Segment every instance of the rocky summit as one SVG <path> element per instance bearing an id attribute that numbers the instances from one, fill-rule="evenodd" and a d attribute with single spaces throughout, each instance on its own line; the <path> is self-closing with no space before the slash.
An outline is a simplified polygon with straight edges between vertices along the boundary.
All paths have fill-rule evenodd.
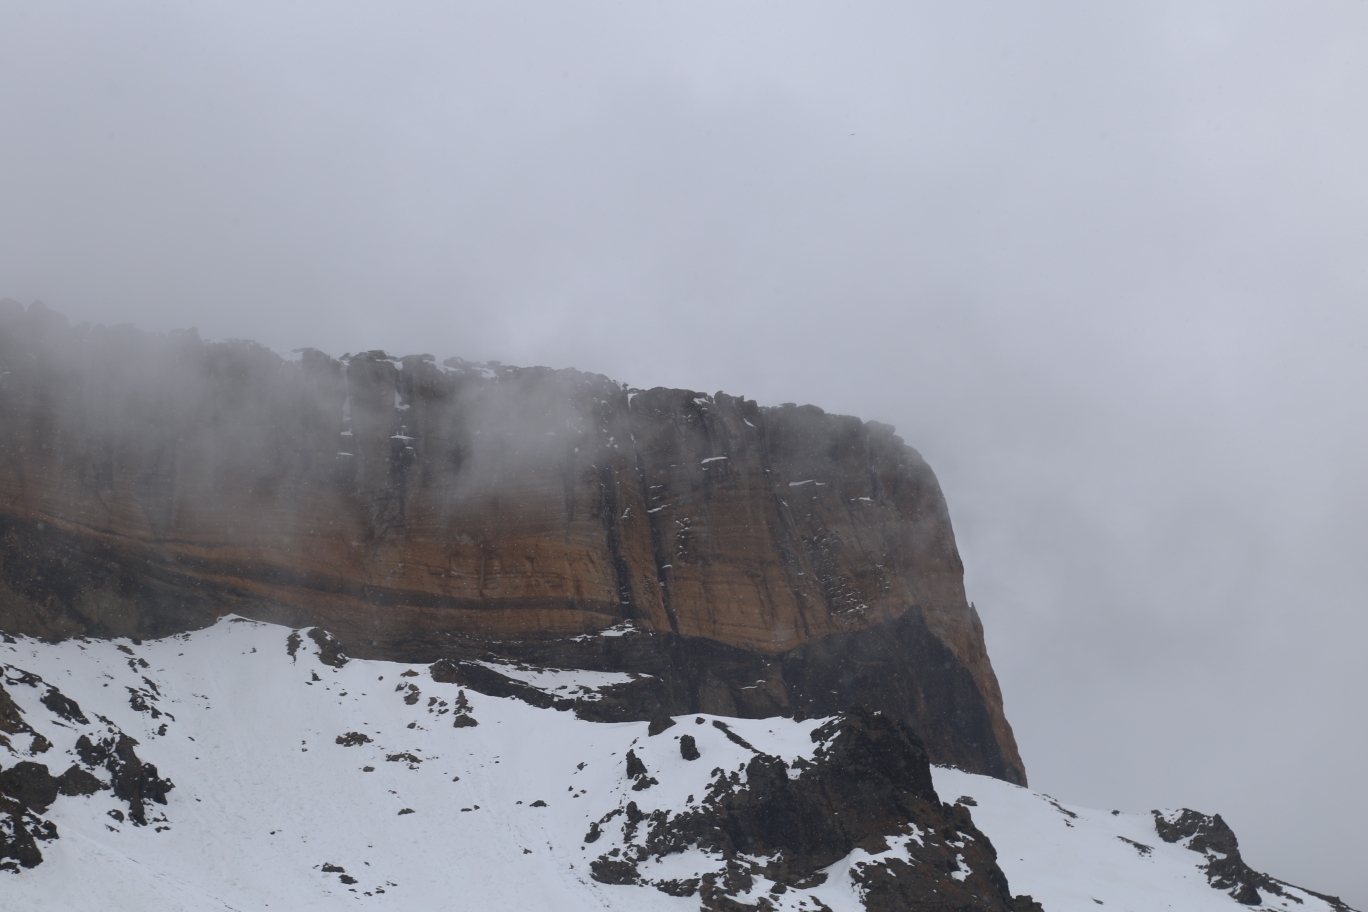
<path id="1" fill-rule="evenodd" d="M 452 675 L 479 676 L 485 659 L 634 675 L 637 681 L 583 711 L 605 721 L 648 720 L 689 713 L 748 718 L 829 716 L 858 704 L 915 730 L 932 761 L 1022 784 L 1026 780 L 974 608 L 968 603 L 947 506 L 930 466 L 886 425 L 790 404 L 767 408 L 739 396 L 670 389 L 633 390 L 600 375 L 371 351 L 334 358 L 312 349 L 281 355 L 249 341 L 205 342 L 192 331 L 159 336 L 128 327 L 74 326 L 47 308 L 0 301 L 0 630 L 50 640 L 74 637 L 156 638 L 205 627 L 227 614 L 325 631 L 333 654 L 444 664 Z"/>

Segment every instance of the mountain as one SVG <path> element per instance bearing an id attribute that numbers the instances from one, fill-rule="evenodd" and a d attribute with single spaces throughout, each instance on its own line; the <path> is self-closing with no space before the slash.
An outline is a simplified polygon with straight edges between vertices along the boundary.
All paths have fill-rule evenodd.
<path id="1" fill-rule="evenodd" d="M 0 646 L 0 759 L 0 905 L 15 912 L 146 909 L 192 912 L 270 909 L 832 910 L 1121 910 L 1347 910 L 1343 904 L 1251 871 L 1222 820 L 1185 810 L 1133 816 L 1074 808 L 999 779 L 932 765 L 913 734 L 893 718 L 858 710 L 826 719 L 746 719 L 690 714 L 656 722 L 596 723 L 525 699 L 534 694 L 604 699 L 633 676 L 486 662 L 483 666 L 525 685 L 524 696 L 490 696 L 452 682 L 446 665 L 346 659 L 324 635 L 229 617 L 204 630 L 153 641 L 71 639 L 53 644 L 19 636 Z"/>
<path id="2" fill-rule="evenodd" d="M 740 397 L 670 389 L 632 390 L 598 375 L 367 352 L 336 359 L 308 349 L 285 358 L 251 342 L 205 343 L 192 332 L 155 335 L 125 327 L 75 326 L 42 306 L 0 302 L 0 629 L 40 637 L 154 637 L 203 627 L 228 613 L 329 631 L 351 655 L 412 661 L 493 656 L 548 665 L 648 675 L 651 682 L 602 707 L 606 719 L 640 719 L 691 712 L 748 718 L 828 716 L 857 702 L 906 722 L 920 734 L 933 760 L 1018 783 L 1026 780 L 974 609 L 965 599 L 963 572 L 944 498 L 929 465 L 887 426 L 793 404 L 770 409 Z M 612 629 L 648 633 L 627 639 L 599 636 Z"/>
<path id="3" fill-rule="evenodd" d="M 58 313 L 0 303 L 0 905 L 6 910 L 454 908 L 856 912 L 1053 912 L 1092 908 L 1338 910 L 1348 906 L 1248 868 L 1225 821 L 1187 808 L 1136 816 L 1075 809 L 1029 790 L 974 608 L 967 602 L 949 513 L 931 468 L 887 426 L 792 404 L 770 407 L 724 393 L 628 388 L 599 375 L 368 352 L 335 358 L 308 349 L 282 356 L 254 343 L 67 323 Z"/>

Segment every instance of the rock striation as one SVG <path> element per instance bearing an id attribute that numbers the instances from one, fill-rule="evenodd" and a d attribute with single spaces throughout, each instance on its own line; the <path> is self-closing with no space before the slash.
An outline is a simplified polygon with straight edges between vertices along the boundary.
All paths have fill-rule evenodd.
<path id="1" fill-rule="evenodd" d="M 929 465 L 886 425 L 791 404 L 771 409 L 741 397 L 668 389 L 634 390 L 595 374 L 365 352 L 336 359 L 309 349 L 285 358 L 251 341 L 205 343 L 192 331 L 157 336 L 128 327 L 74 326 L 40 304 L 0 303 L 0 630 L 42 637 L 151 637 L 202 627 L 228 613 L 330 631 L 338 655 L 460 662 L 492 656 L 547 665 L 635 672 L 656 682 L 618 703 L 620 714 L 642 718 L 696 711 L 738 716 L 827 715 L 859 702 L 913 726 L 934 761 L 1024 784 L 1025 778 L 974 608 L 966 602 L 960 561 L 943 495 Z"/>

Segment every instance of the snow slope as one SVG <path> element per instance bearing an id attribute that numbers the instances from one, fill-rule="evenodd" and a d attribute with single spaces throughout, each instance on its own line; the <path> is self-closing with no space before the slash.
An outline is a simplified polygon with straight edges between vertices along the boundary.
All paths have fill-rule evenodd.
<path id="1" fill-rule="evenodd" d="M 998 862 L 1015 891 L 1029 893 L 1050 912 L 1109 909 L 1125 912 L 1172 909 L 1194 912 L 1229 912 L 1233 909 L 1329 910 L 1333 906 L 1305 891 L 1284 885 L 1288 897 L 1265 895 L 1259 906 L 1245 906 L 1210 885 L 1199 867 L 1204 858 L 1178 843 L 1168 844 L 1159 838 L 1152 815 L 1131 815 L 1064 806 L 1048 796 L 998 780 L 950 769 L 933 768 L 935 785 L 942 800 L 954 801 L 965 795 L 978 802 L 972 811 L 977 826 L 991 838 L 998 853 Z"/>
<path id="2" fill-rule="evenodd" d="M 340 668 L 323 665 L 307 635 L 288 656 L 289 629 L 228 618 L 208 630 L 135 645 L 130 641 L 16 642 L 0 646 L 7 691 L 53 747 L 33 757 L 22 737 L 0 755 L 0 766 L 33 759 L 59 773 L 74 761 L 76 738 L 118 728 L 139 740 L 138 755 L 175 783 L 166 806 L 151 805 L 147 827 L 111 817 L 122 806 L 108 790 L 86 797 L 60 797 L 43 816 L 57 824 L 60 838 L 39 844 L 46 860 L 35 868 L 0 874 L 0 909 L 29 910 L 406 910 L 436 908 L 495 910 L 694 910 L 699 898 L 670 896 L 649 887 L 604 885 L 589 878 L 589 865 L 608 845 L 585 843 L 591 824 L 631 797 L 643 809 L 680 807 L 705 791 L 712 769 L 740 769 L 754 755 L 720 729 L 687 716 L 662 734 L 648 737 L 646 723 L 594 724 L 562 712 L 465 692 L 476 726 L 454 727 L 459 687 L 433 682 L 425 667 L 353 659 Z M 995 844 L 1014 893 L 1030 893 L 1049 910 L 1232 910 L 1245 907 L 1207 884 L 1197 853 L 1159 841 L 1151 818 L 1063 808 L 1048 798 L 997 780 L 937 768 L 934 781 L 943 800 L 972 796 L 974 820 Z M 762 751 L 790 760 L 812 754 L 811 732 L 820 722 L 725 719 L 733 732 Z M 775 908 L 853 910 L 861 906 L 847 873 L 862 849 L 832 868 L 826 885 L 771 898 Z M 48 684 L 79 703 L 91 725 L 62 720 L 40 701 Z M 704 870 L 711 861 L 696 851 L 654 862 L 666 877 Z M 625 768 L 631 749 L 659 784 L 631 795 Z M 548 677 L 556 688 L 600 687 L 612 677 L 563 671 Z M 1260 907 L 1317 912 L 1332 906 L 1306 893 Z M 677 740 L 686 733 L 696 738 L 700 761 L 684 761 Z M 20 669 L 44 680 L 26 685 Z"/>

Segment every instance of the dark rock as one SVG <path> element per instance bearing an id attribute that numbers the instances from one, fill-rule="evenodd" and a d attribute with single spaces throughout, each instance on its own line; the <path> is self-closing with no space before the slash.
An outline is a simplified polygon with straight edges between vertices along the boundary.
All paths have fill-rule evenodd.
<path id="1" fill-rule="evenodd" d="M 98 744 L 94 743 L 87 735 L 83 734 L 77 738 L 76 747 L 78 756 L 85 765 L 93 767 L 103 765 L 109 757 L 108 746 L 102 742 Z"/>
<path id="2" fill-rule="evenodd" d="M 562 708 L 570 708 L 572 701 L 554 697 L 534 687 L 473 662 L 466 662 L 444 659 L 433 663 L 430 667 L 430 674 L 435 682 L 457 684 L 483 694 L 496 697 L 515 697 L 539 708 L 551 708 L 563 703 Z"/>
<path id="3" fill-rule="evenodd" d="M 1219 814 L 1210 816 L 1185 808 L 1168 815 L 1152 810 L 1157 834 L 1167 843 L 1183 843 L 1185 847 L 1204 856 L 1206 860 L 1202 867 L 1211 886 L 1226 893 L 1244 905 L 1259 905 L 1263 900 L 1260 890 L 1282 896 L 1286 895 L 1281 881 L 1253 870 L 1242 859 L 1235 835 Z"/>
<path id="4" fill-rule="evenodd" d="M 478 726 L 478 721 L 474 718 L 466 713 L 457 713 L 453 719 L 453 728 L 465 728 Z"/>
<path id="5" fill-rule="evenodd" d="M 22 761 L 14 766 L 0 772 L 0 793 L 13 798 L 25 807 L 41 814 L 47 811 L 59 794 L 59 781 L 51 776 L 46 765 L 28 761 Z"/>
<path id="6" fill-rule="evenodd" d="M 348 658 L 342 650 L 339 642 L 330 632 L 318 627 L 313 627 L 308 631 L 308 635 L 318 646 L 318 658 L 321 663 L 332 667 L 339 668 L 346 664 Z"/>
<path id="7" fill-rule="evenodd" d="M 1133 847 L 1141 857 L 1147 857 L 1153 853 L 1153 847 L 1122 836 L 1118 836 L 1117 838 Z"/>
<path id="8" fill-rule="evenodd" d="M 591 877 L 601 883 L 617 885 L 628 885 L 638 883 L 640 879 L 635 864 L 629 862 L 601 857 L 591 862 Z"/>
<path id="9" fill-rule="evenodd" d="M 949 888 L 938 881 L 948 873 L 959 871 L 955 859 L 939 860 L 950 869 L 932 875 L 920 864 L 910 864 L 899 857 L 870 863 L 857 864 L 850 875 L 860 891 L 863 908 L 869 912 L 902 912 L 913 909 L 931 912 L 974 912 L 981 909 L 1000 909 L 1004 912 L 1016 912 L 1016 900 L 1008 896 L 1004 901 L 1001 897 L 1001 889 L 995 884 L 988 888 L 991 897 L 975 896 L 975 891 Z M 1000 887 L 1005 889 L 1005 877 Z"/>
<path id="10" fill-rule="evenodd" d="M 686 734 L 680 737 L 680 749 L 683 759 L 690 761 L 699 759 L 700 753 L 694 737 Z"/>
<path id="11" fill-rule="evenodd" d="M 721 731 L 731 741 L 737 745 L 753 752 L 759 752 L 747 741 L 738 735 L 725 723 L 719 720 L 713 720 L 713 726 Z"/>
<path id="12" fill-rule="evenodd" d="M 73 763 L 57 780 L 60 794 L 67 796 L 85 796 L 111 787 L 97 777 Z"/>
<path id="13" fill-rule="evenodd" d="M 663 732 L 676 724 L 673 718 L 667 715 L 659 715 L 652 719 L 648 727 L 648 736 L 654 736 Z"/>
<path id="14" fill-rule="evenodd" d="M 89 724 L 89 720 L 85 717 L 76 701 L 68 698 L 54 687 L 50 687 L 41 699 L 44 706 L 68 722 L 83 724 Z"/>
<path id="15" fill-rule="evenodd" d="M 5 795 L 0 795 L 0 859 L 10 858 L 26 869 L 35 867 L 44 860 L 37 843 L 41 841 L 49 841 L 58 838 L 57 828 L 52 822 L 41 818 L 20 802 Z"/>
<path id="16" fill-rule="evenodd" d="M 133 749 L 138 742 L 125 734 L 120 733 L 114 746 L 109 766 L 114 794 L 129 804 L 130 818 L 135 824 L 145 825 L 145 802 L 152 801 L 165 806 L 167 794 L 174 786 L 171 780 L 160 778 L 155 764 L 141 762 Z"/>
<path id="17" fill-rule="evenodd" d="M 623 809 L 622 853 L 601 855 L 591 866 L 591 876 L 610 883 L 633 883 L 641 880 L 634 858 L 661 857 L 695 847 L 725 860 L 720 870 L 704 875 L 697 886 L 705 909 L 740 908 L 737 898 L 761 875 L 789 889 L 806 889 L 825 879 L 824 869 L 860 846 L 884 852 L 896 841 L 912 858 L 911 864 L 898 856 L 859 863 L 851 872 L 852 881 L 870 910 L 987 910 L 1013 912 L 1013 900 L 990 841 L 974 827 L 967 807 L 941 804 L 933 788 L 927 753 L 909 727 L 885 715 L 855 707 L 812 733 L 819 746 L 796 779 L 781 759 L 756 751 L 746 767 L 744 779 L 718 770 L 702 804 L 672 815 L 662 810 L 646 814 L 630 801 Z M 920 840 L 910 838 L 912 824 L 919 828 Z M 653 885 L 673 890 L 677 883 Z"/>
<path id="18" fill-rule="evenodd" d="M 626 755 L 626 776 L 630 779 L 638 779 L 647 775 L 647 770 L 644 764 L 637 756 L 634 750 L 629 750 Z"/>
<path id="19" fill-rule="evenodd" d="M 348 732 L 344 734 L 337 736 L 334 743 L 344 746 L 355 746 L 372 742 L 371 738 L 363 733 L 357 732 Z"/>
<path id="20" fill-rule="evenodd" d="M 40 864 L 43 859 L 37 843 L 57 838 L 57 830 L 54 824 L 39 817 L 55 801 L 60 789 L 59 780 L 51 776 L 46 766 L 30 761 L 23 761 L 0 773 L 0 859 L 11 858 L 23 867 L 30 868 Z"/>
<path id="21" fill-rule="evenodd" d="M 137 825 L 146 825 L 146 802 L 151 801 L 165 805 L 167 793 L 175 786 L 170 780 L 161 778 L 155 765 L 142 762 L 134 749 L 139 742 L 123 733 L 93 742 L 85 734 L 79 737 L 76 744 L 78 756 L 86 766 L 104 766 L 110 774 L 114 795 L 128 804 L 130 819 Z"/>
<path id="22" fill-rule="evenodd" d="M 25 720 L 22 712 L 3 686 L 0 686 L 0 741 L 5 745 L 11 744 L 7 735 L 17 735 L 21 734 L 34 735 L 34 731 Z"/>
<path id="23" fill-rule="evenodd" d="M 700 878 L 690 878 L 688 879 L 677 879 L 662 881 L 655 885 L 657 889 L 669 895 L 683 897 L 693 896 L 699 890 Z"/>
<path id="24" fill-rule="evenodd" d="M 162 712 L 154 705 L 156 697 L 147 692 L 128 687 L 126 689 L 130 696 L 130 706 L 136 711 L 149 714 L 153 718 L 159 718 Z"/>
<path id="25" fill-rule="evenodd" d="M 559 697 L 463 659 L 446 659 L 432 666 L 434 677 L 491 695 L 518 698 L 537 706 L 574 710 L 579 717 L 593 721 L 644 721 L 699 712 L 709 700 L 730 713 L 746 717 L 786 714 L 801 718 L 834 715 L 855 701 L 914 724 L 935 761 L 1024 784 L 1024 779 L 1008 764 L 987 758 L 994 743 L 989 716 L 976 706 L 976 686 L 930 629 L 920 608 L 914 607 L 895 619 L 860 631 L 819 638 L 771 661 L 719 643 L 694 641 L 663 632 L 583 641 L 553 640 L 501 642 L 501 653 L 535 666 L 633 672 L 651 676 L 603 690 L 600 700 Z M 762 677 L 773 683 L 765 702 L 752 702 L 755 682 Z M 471 660 L 487 652 L 486 646 L 471 644 Z M 902 666 L 910 661 L 919 671 L 909 672 Z"/>

